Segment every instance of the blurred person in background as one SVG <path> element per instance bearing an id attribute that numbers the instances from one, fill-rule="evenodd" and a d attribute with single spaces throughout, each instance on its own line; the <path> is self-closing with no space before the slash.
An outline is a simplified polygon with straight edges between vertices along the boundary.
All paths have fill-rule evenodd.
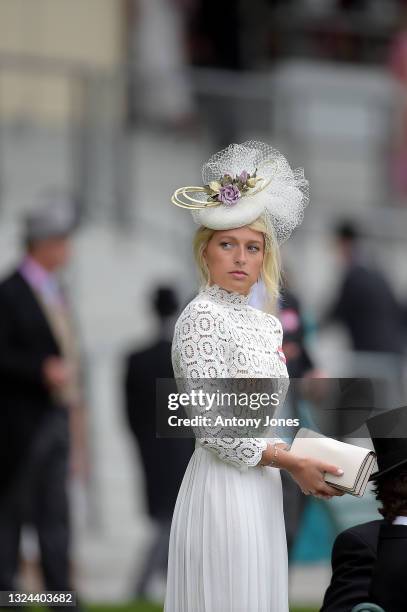
<path id="1" fill-rule="evenodd" d="M 281 283 L 278 304 L 279 315 L 284 333 L 282 349 L 285 356 L 287 369 L 291 378 L 298 378 L 306 376 L 322 375 L 322 371 L 317 370 L 315 367 L 306 345 L 306 324 L 300 300 L 294 290 L 285 270 L 284 273 L 284 281 Z M 267 294 L 264 282 L 260 280 L 254 286 L 251 292 L 249 301 L 250 305 L 261 310 L 267 311 Z"/>
<path id="2" fill-rule="evenodd" d="M 300 300 L 293 288 L 285 269 L 284 271 L 284 279 L 280 286 L 278 305 L 278 310 L 284 333 L 282 349 L 285 356 L 287 369 L 291 378 L 298 378 L 307 375 L 312 375 L 320 373 L 315 368 L 313 362 L 306 345 L 306 324 L 302 309 Z M 267 294 L 264 282 L 261 280 L 256 283 L 251 291 L 249 302 L 251 306 L 267 312 Z"/>
<path id="3" fill-rule="evenodd" d="M 407 600 L 407 584 L 406 579 L 407 557 L 407 469 L 404 463 L 384 487 L 378 484 L 377 489 L 379 495 L 386 500 L 385 506 L 390 507 L 390 512 L 385 516 L 386 520 L 380 525 L 377 548 L 377 559 L 374 566 L 369 596 L 369 600 L 383 607 L 386 612 L 404 612 Z M 407 448 L 406 440 L 404 440 L 405 448 Z"/>
<path id="4" fill-rule="evenodd" d="M 139 451 L 144 471 L 149 515 L 156 524 L 156 533 L 146 557 L 136 584 L 135 595 L 140 598 L 147 598 L 151 591 L 154 578 L 162 578 L 164 585 L 167 566 L 169 537 L 171 521 L 177 495 L 186 467 L 194 449 L 193 439 L 167 438 L 157 438 L 156 417 L 156 387 L 157 379 L 173 379 L 173 371 L 171 361 L 171 345 L 174 323 L 174 316 L 179 308 L 177 295 L 171 287 L 157 287 L 152 296 L 152 307 L 158 320 L 159 326 L 157 337 L 151 345 L 139 351 L 133 352 L 126 358 L 125 371 L 125 405 L 127 421 Z M 165 414 L 167 407 L 163 405 L 161 413 Z"/>
<path id="5" fill-rule="evenodd" d="M 344 275 L 338 294 L 328 313 L 326 320 L 335 320 L 341 322 L 348 330 L 354 351 L 382 353 L 394 356 L 395 363 L 400 364 L 400 357 L 403 353 L 405 346 L 405 331 L 402 310 L 385 276 L 371 265 L 362 254 L 359 241 L 360 235 L 356 226 L 349 222 L 344 222 L 338 226 L 335 232 L 336 243 L 340 257 L 344 266 Z"/>
<path id="6" fill-rule="evenodd" d="M 16 590 L 19 565 L 19 546 L 22 526 L 28 524 L 34 527 L 38 535 L 44 586 L 48 590 L 63 591 L 72 590 L 70 571 L 70 531 L 67 486 L 70 452 L 70 417 L 76 422 L 81 399 L 78 350 L 71 312 L 57 273 L 68 264 L 71 253 L 70 237 L 75 225 L 75 213 L 70 201 L 55 194 L 42 200 L 41 206 L 27 215 L 24 229 L 25 255 L 17 268 L 0 285 L 0 394 L 2 399 L 0 461 L 0 590 Z"/>
<path id="7" fill-rule="evenodd" d="M 379 511 L 383 518 L 352 527 L 340 533 L 335 540 L 332 552 L 332 576 L 330 584 L 325 594 L 321 612 L 348 612 L 358 604 L 369 601 L 383 606 L 386 612 L 403 612 L 406 608 L 405 576 L 406 570 L 407 530 L 407 441 L 405 437 L 407 430 L 407 408 L 406 406 L 374 416 L 368 420 L 367 424 L 377 457 L 378 471 L 371 476 L 370 480 L 374 481 L 376 498 L 381 504 Z"/>
<path id="8" fill-rule="evenodd" d="M 292 285 L 286 280 L 282 288 L 279 301 L 279 315 L 283 330 L 283 340 L 282 349 L 286 359 L 287 370 L 291 379 L 320 377 L 325 375 L 322 370 L 317 369 L 306 346 L 306 329 L 304 316 L 300 301 L 293 289 Z M 307 502 L 307 496 L 303 496 L 293 480 L 284 470 L 281 474 L 283 487 L 283 496 L 289 560 L 291 560 L 296 539 L 299 533 Z M 290 418 L 299 418 L 302 425 L 304 425 L 304 413 L 302 409 L 302 400 L 298 393 L 295 384 L 288 396 L 290 411 Z"/>
<path id="9" fill-rule="evenodd" d="M 285 279 L 280 291 L 278 309 L 283 331 L 282 351 L 285 357 L 287 370 L 291 379 L 306 377 L 318 377 L 324 375 L 322 371 L 315 368 L 313 361 L 306 346 L 306 337 L 305 322 L 300 301 L 293 289 L 285 274 Z M 307 504 L 307 497 L 303 495 L 287 472 L 282 471 L 281 476 L 283 488 L 283 500 L 289 562 L 291 559 L 296 539 L 299 532 L 304 511 Z M 285 405 L 285 416 L 291 418 L 303 418 L 300 401 L 295 385 L 289 389 Z M 265 307 L 267 295 L 264 283 L 260 280 L 254 287 L 251 294 L 250 301 L 251 305 L 261 310 Z"/>
<path id="10" fill-rule="evenodd" d="M 313 377 L 323 375 L 322 371 L 316 368 L 306 345 L 306 324 L 300 300 L 290 284 L 291 283 L 285 282 L 282 288 L 279 303 L 279 311 L 284 333 L 283 338 L 283 351 L 286 357 L 288 370 L 291 378 L 300 378 L 304 376 L 308 376 Z"/>

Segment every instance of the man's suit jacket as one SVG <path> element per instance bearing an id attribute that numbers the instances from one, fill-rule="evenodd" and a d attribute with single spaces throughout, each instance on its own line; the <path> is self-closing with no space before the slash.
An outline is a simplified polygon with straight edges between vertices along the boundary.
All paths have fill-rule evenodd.
<path id="1" fill-rule="evenodd" d="M 369 601 L 369 592 L 373 569 L 377 558 L 377 546 L 380 526 L 384 523 L 384 520 L 377 520 L 352 527 L 340 533 L 335 540 L 332 552 L 332 575 L 331 582 L 325 594 L 321 612 L 350 612 L 353 606 L 363 602 Z"/>
<path id="2" fill-rule="evenodd" d="M 354 349 L 358 351 L 375 351 L 398 354 L 403 351 L 405 343 L 405 331 L 401 306 L 397 302 L 393 293 L 385 277 L 378 271 L 358 263 L 354 263 L 347 269 L 337 301 L 333 307 L 330 316 L 341 321 L 348 329 L 351 336 Z"/>
<path id="3" fill-rule="evenodd" d="M 125 406 L 128 424 L 137 441 L 144 468 L 148 507 L 151 516 L 157 518 L 171 518 L 177 495 L 184 473 L 194 449 L 195 442 L 189 438 L 156 438 L 156 382 L 157 378 L 168 379 L 173 379 L 173 372 L 171 360 L 171 342 L 161 339 L 145 349 L 128 355 L 125 368 Z M 168 408 L 166 404 L 159 407 L 163 414 L 168 413 Z M 171 385 L 171 391 L 177 392 L 175 381 Z"/>
<path id="4" fill-rule="evenodd" d="M 44 359 L 49 356 L 60 356 L 60 349 L 35 295 L 20 273 L 16 271 L 0 283 L 0 426 L 0 495 L 6 491 L 17 471 L 22 463 L 35 434 L 48 413 L 58 408 L 43 380 L 42 369 Z"/>
<path id="5" fill-rule="evenodd" d="M 387 612 L 404 612 L 407 608 L 407 525 L 395 525 L 383 523 L 380 528 L 378 544 L 377 560 L 374 567 L 369 598 L 372 602 L 376 603 L 382 607 Z"/>

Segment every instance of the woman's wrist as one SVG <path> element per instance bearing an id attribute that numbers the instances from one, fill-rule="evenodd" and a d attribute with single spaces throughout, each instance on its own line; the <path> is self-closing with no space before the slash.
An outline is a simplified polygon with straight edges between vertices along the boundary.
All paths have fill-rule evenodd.
<path id="1" fill-rule="evenodd" d="M 281 468 L 290 471 L 295 468 L 298 462 L 298 457 L 288 452 L 289 445 L 282 442 L 274 444 L 269 443 L 263 452 L 259 465 Z"/>
<path id="2" fill-rule="evenodd" d="M 297 468 L 301 459 L 301 458 L 285 449 L 281 449 L 278 454 L 279 463 L 279 467 L 288 471 L 291 472 L 295 471 Z"/>

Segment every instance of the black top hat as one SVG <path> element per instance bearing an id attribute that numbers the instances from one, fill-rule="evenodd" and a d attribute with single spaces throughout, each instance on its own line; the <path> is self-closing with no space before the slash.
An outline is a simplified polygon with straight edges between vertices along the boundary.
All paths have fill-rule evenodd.
<path id="1" fill-rule="evenodd" d="M 366 424 L 369 430 L 377 457 L 378 471 L 371 475 L 370 480 L 374 480 L 387 474 L 406 463 L 407 465 L 407 405 L 399 408 L 381 413 L 367 420 Z"/>

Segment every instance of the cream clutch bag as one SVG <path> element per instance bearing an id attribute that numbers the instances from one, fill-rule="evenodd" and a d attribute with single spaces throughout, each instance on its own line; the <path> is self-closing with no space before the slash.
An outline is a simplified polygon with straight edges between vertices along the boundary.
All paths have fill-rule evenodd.
<path id="1" fill-rule="evenodd" d="M 325 473 L 324 479 L 328 484 L 354 496 L 363 496 L 370 476 L 375 467 L 376 454 L 371 450 L 330 438 L 306 428 L 301 428 L 297 433 L 289 451 L 300 456 L 314 458 L 342 468 L 344 472 L 342 476 Z"/>

